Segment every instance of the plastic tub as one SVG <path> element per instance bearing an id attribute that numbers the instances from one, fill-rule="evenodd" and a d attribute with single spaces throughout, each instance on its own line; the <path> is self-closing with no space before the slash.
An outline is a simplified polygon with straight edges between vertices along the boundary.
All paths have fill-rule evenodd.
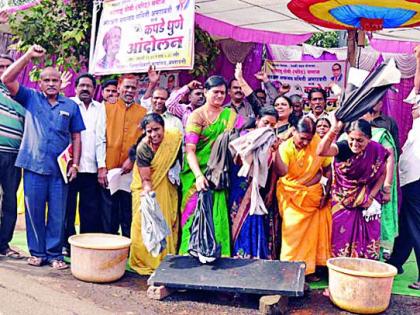
<path id="1" fill-rule="evenodd" d="M 87 233 L 72 236 L 68 239 L 71 246 L 71 272 L 77 279 L 89 282 L 100 282 L 100 283 L 116 281 L 122 277 L 125 271 L 128 254 L 131 241 L 130 239 L 122 236 L 116 235 L 96 233 Z"/>
<path id="2" fill-rule="evenodd" d="M 394 277 L 397 273 L 397 269 L 391 265 L 381 262 L 372 260 L 357 258 L 340 257 L 336 258 L 332 258 L 327 261 L 327 265 L 329 270 L 329 292 L 331 301 L 340 308 L 354 313 L 365 314 L 374 314 L 382 312 L 388 308 L 390 300 L 393 281 Z"/>

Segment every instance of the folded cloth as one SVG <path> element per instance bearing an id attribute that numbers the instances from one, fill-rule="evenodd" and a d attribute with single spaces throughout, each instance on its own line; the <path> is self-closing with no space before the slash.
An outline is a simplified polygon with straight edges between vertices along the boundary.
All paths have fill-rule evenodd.
<path id="1" fill-rule="evenodd" d="M 171 232 L 167 224 L 157 201 L 155 197 L 155 192 L 151 192 L 141 197 L 140 211 L 141 215 L 141 231 L 144 244 L 147 250 L 153 257 L 157 257 L 166 247 L 166 237 L 171 234 Z"/>
<path id="2" fill-rule="evenodd" d="M 275 143 L 276 137 L 274 130 L 269 127 L 265 127 L 256 129 L 230 142 L 229 147 L 233 156 L 239 155 L 242 161 L 242 166 L 238 173 L 238 176 L 246 177 L 251 175 L 252 179 L 251 203 L 249 211 L 250 215 L 263 215 L 268 213 L 259 191 L 260 187 L 265 187 L 268 175 L 268 160 L 271 146 Z"/>
<path id="3" fill-rule="evenodd" d="M 220 257 L 221 253 L 220 245 L 216 244 L 213 216 L 213 199 L 211 190 L 206 191 L 201 191 L 199 194 L 193 221 L 191 227 L 191 234 L 189 244 L 189 249 L 188 251 L 191 256 L 198 258 L 202 264 L 209 263 Z"/>
<path id="4" fill-rule="evenodd" d="M 206 172 L 206 178 L 209 182 L 212 189 L 215 190 L 221 190 L 229 188 L 230 183 L 229 178 L 229 169 L 232 162 L 232 157 L 228 149 L 229 142 L 239 137 L 239 130 L 234 129 L 225 132 L 218 136 L 213 145 L 210 156 Z"/>

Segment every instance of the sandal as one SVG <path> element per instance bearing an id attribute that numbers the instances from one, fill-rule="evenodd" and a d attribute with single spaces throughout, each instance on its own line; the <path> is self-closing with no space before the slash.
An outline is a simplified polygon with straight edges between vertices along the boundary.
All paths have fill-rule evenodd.
<path id="1" fill-rule="evenodd" d="M 29 265 L 39 267 L 43 265 L 44 264 L 44 260 L 40 257 L 39 257 L 32 256 L 28 258 L 27 262 Z"/>
<path id="2" fill-rule="evenodd" d="M 420 281 L 416 282 L 415 282 L 408 286 L 410 289 L 419 290 L 420 290 Z"/>
<path id="3" fill-rule="evenodd" d="M 16 259 L 21 259 L 25 257 L 20 253 L 15 250 L 11 249 L 12 248 L 7 248 L 6 250 L 0 253 L 0 254 L 5 256 L 9 258 Z"/>
<path id="4" fill-rule="evenodd" d="M 56 259 L 54 259 L 50 261 L 49 264 L 53 269 L 60 270 L 64 270 L 69 268 L 69 265 L 67 264 L 62 260 Z"/>

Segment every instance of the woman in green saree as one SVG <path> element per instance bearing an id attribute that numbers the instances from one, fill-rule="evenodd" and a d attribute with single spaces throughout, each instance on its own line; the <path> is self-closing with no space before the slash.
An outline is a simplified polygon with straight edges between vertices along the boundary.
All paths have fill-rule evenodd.
<path id="1" fill-rule="evenodd" d="M 227 86 L 222 76 L 212 76 L 205 82 L 205 89 L 206 103 L 201 107 L 193 111 L 187 121 L 185 138 L 186 152 L 186 157 L 181 175 L 182 189 L 181 218 L 182 235 L 179 253 L 184 254 L 188 253 L 188 248 L 190 237 L 190 229 L 193 219 L 198 197 L 198 191 L 207 190 L 209 185 L 204 175 L 207 167 L 213 144 L 220 134 L 235 127 L 240 127 L 244 121 L 244 117 L 236 115 L 235 111 L 229 108 L 222 108 L 226 95 Z M 215 229 L 215 234 L 216 242 L 221 245 L 221 252 L 222 256 L 230 256 L 230 229 L 227 205 L 227 200 L 226 191 L 213 191 L 213 218 Z"/>
<path id="2" fill-rule="evenodd" d="M 387 170 L 387 176 L 382 190 L 384 202 L 382 205 L 381 222 L 381 240 L 380 245 L 382 249 L 388 252 L 392 250 L 392 246 L 394 239 L 398 234 L 398 200 L 397 163 L 394 162 L 391 170 Z M 372 137 L 371 139 L 383 145 L 388 151 L 391 159 L 395 160 L 397 153 L 397 149 L 394 141 L 389 131 L 383 128 L 372 128 Z"/>

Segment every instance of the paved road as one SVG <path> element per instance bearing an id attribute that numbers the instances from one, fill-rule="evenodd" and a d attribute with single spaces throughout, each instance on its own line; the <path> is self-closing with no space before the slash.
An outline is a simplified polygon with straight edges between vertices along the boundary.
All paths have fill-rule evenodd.
<path id="1" fill-rule="evenodd" d="M 154 314 L 188 315 L 193 314 L 238 314 L 243 315 L 258 314 L 258 296 L 252 295 L 235 295 L 195 291 L 177 292 L 162 301 L 151 300 L 146 297 L 147 283 L 147 277 L 142 277 L 132 273 L 128 273 L 119 281 L 109 284 L 95 284 L 78 281 L 71 274 L 70 270 L 56 271 L 48 266 L 38 267 L 28 266 L 25 261 L 18 261 L 0 257 L 0 314 L 23 314 L 27 315 L 50 314 L 93 314 L 97 315 L 108 314 L 139 314 L 143 315 Z M 294 299 L 289 302 L 289 313 L 301 315 L 336 314 L 351 314 L 340 310 L 330 303 L 328 299 L 322 296 L 322 292 L 318 290 L 303 298 Z M 390 315 L 403 315 L 420 314 L 420 298 L 392 296 L 390 308 L 383 314 Z"/>

